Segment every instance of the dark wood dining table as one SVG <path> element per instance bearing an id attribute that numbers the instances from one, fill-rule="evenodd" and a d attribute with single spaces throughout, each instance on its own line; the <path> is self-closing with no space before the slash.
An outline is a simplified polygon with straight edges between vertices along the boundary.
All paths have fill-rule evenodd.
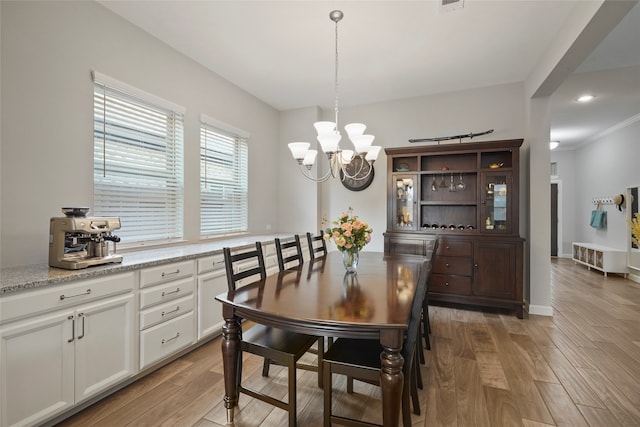
<path id="1" fill-rule="evenodd" d="M 241 357 L 240 342 L 241 318 L 261 324 L 317 336 L 379 339 L 382 346 L 380 383 L 382 394 L 383 426 L 398 426 L 404 377 L 402 372 L 404 361 L 401 352 L 405 332 L 408 326 L 414 293 L 417 286 L 424 257 L 389 255 L 377 252 L 361 252 L 356 275 L 346 274 L 340 252 L 331 252 L 325 256 L 304 263 L 298 267 L 271 275 L 264 279 L 243 287 L 234 292 L 220 294 L 215 298 L 223 304 L 223 315 L 225 322 L 222 329 L 222 347 L 225 382 L 225 394 L 224 401 L 228 423 L 233 423 L 233 412 L 238 400 L 237 383 Z"/>

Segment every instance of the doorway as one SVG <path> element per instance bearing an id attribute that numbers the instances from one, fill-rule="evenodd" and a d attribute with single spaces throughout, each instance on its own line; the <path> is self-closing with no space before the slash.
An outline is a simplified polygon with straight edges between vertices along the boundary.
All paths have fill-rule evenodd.
<path id="1" fill-rule="evenodd" d="M 550 247 L 552 257 L 558 257 L 558 183 L 551 183 L 551 198 L 550 220 L 551 239 L 550 237 L 551 249 Z"/>
<path id="2" fill-rule="evenodd" d="M 563 250 L 562 203 L 562 181 L 553 174 L 551 178 L 550 197 L 550 253 L 552 257 L 561 257 L 566 256 Z"/>

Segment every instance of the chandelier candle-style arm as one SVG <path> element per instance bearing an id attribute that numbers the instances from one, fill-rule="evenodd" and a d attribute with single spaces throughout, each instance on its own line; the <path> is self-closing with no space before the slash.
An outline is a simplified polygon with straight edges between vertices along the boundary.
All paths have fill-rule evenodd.
<path id="1" fill-rule="evenodd" d="M 380 152 L 381 146 L 372 146 L 375 136 L 364 134 L 367 125 L 360 123 L 353 123 L 345 125 L 345 130 L 354 147 L 354 150 L 341 149 L 340 144 L 342 137 L 338 128 L 338 24 L 344 16 L 343 11 L 335 10 L 329 13 L 330 20 L 335 23 L 335 82 L 334 86 L 335 108 L 335 122 L 321 121 L 314 123 L 320 148 L 327 156 L 329 163 L 329 170 L 319 178 L 311 176 L 311 170 L 315 162 L 318 151 L 310 149 L 311 144 L 306 142 L 293 142 L 288 144 L 294 159 L 298 162 L 301 173 L 307 178 L 317 182 L 324 182 L 330 177 L 338 177 L 342 171 L 342 180 L 346 177 L 355 180 L 363 180 L 368 178 L 373 169 L 373 165 Z"/>

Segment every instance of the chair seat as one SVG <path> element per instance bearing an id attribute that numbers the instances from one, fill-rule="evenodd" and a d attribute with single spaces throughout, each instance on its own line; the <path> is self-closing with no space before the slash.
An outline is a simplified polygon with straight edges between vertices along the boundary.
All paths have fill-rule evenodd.
<path id="1" fill-rule="evenodd" d="M 325 352 L 324 359 L 338 365 L 353 366 L 359 368 L 367 368 L 379 372 L 381 368 L 380 354 L 382 353 L 383 349 L 379 341 L 371 339 L 350 339 L 340 338 L 335 340 L 331 347 Z"/>
<path id="2" fill-rule="evenodd" d="M 279 352 L 286 356 L 293 355 L 297 358 L 301 356 L 317 341 L 318 337 L 283 330 L 262 325 L 256 325 L 242 333 L 242 347 L 250 346 L 251 352 L 275 360 L 274 353 Z"/>

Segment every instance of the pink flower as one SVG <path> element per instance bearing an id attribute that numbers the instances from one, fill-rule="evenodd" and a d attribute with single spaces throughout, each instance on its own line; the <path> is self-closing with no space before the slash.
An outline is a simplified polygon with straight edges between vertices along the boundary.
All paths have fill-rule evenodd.
<path id="1" fill-rule="evenodd" d="M 341 225 L 342 230 L 347 231 L 351 231 L 352 229 L 353 228 L 351 223 L 347 222 L 346 222 L 342 224 Z"/>
<path id="2" fill-rule="evenodd" d="M 358 230 L 362 228 L 364 224 L 363 222 L 358 219 L 356 219 L 353 223 L 353 229 Z"/>
<path id="3" fill-rule="evenodd" d="M 367 233 L 366 236 L 366 243 L 369 243 L 371 240 L 371 235 Z"/>

